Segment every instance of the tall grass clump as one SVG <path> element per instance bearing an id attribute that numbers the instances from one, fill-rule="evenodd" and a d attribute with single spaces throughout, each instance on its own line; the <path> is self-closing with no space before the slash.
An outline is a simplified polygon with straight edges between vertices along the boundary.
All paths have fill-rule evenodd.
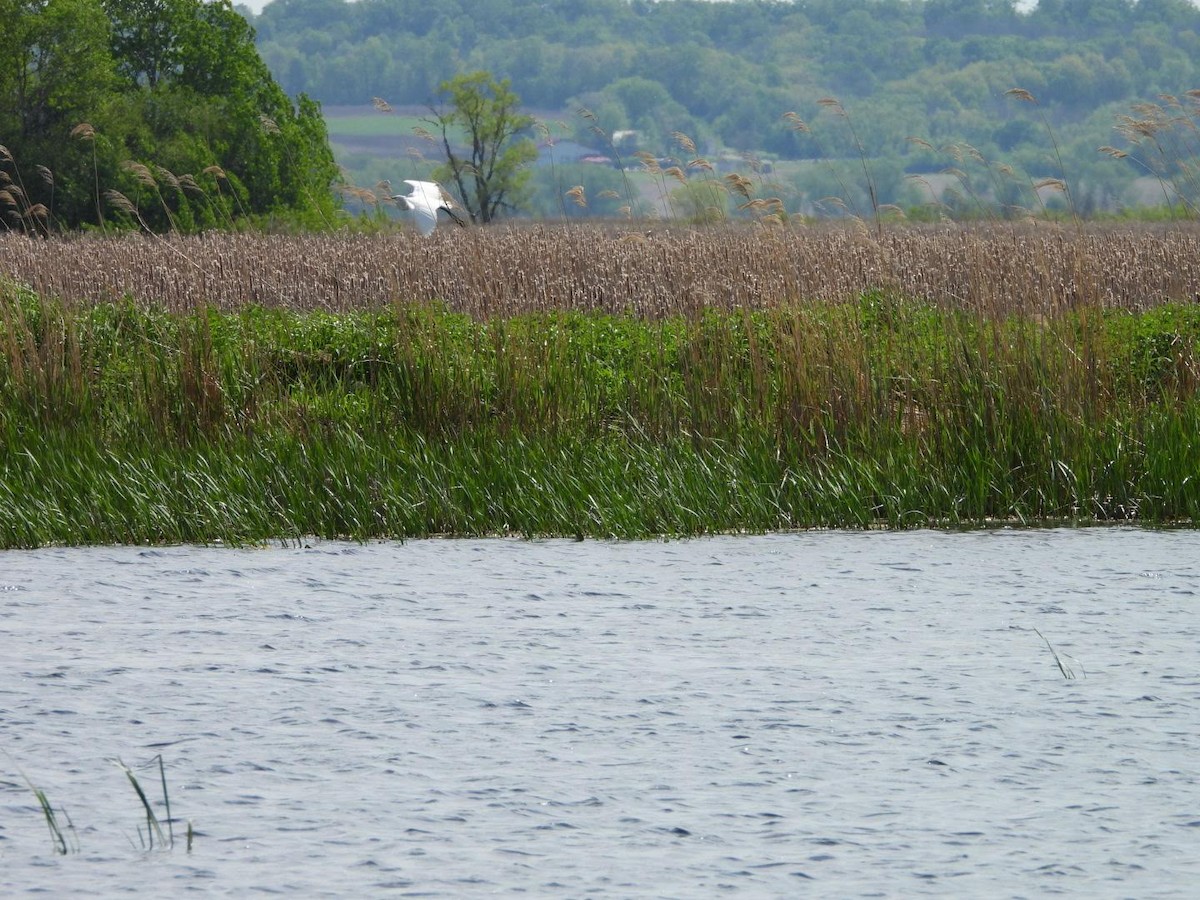
<path id="1" fill-rule="evenodd" d="M 64 856 L 79 850 L 78 835 L 69 815 L 61 806 L 56 810 L 49 800 L 44 790 L 35 786 L 24 773 L 21 773 L 24 781 L 37 800 L 40 810 L 49 830 L 53 848 L 55 853 Z M 65 824 L 60 823 L 60 815 Z"/>
<path id="2" fill-rule="evenodd" d="M 159 782 L 161 789 L 161 803 L 165 812 L 165 822 L 156 814 L 154 801 L 132 768 L 119 759 L 111 761 L 122 770 L 137 796 L 145 819 L 145 827 L 137 826 L 141 850 L 173 849 L 175 844 L 171 807 L 163 758 L 160 754 L 150 761 L 149 766 L 157 765 Z M 43 790 L 36 786 L 22 771 L 21 777 L 35 797 L 49 829 L 55 853 L 65 855 L 80 850 L 78 835 L 70 817 L 61 806 L 56 810 Z M 186 833 L 186 847 L 189 853 L 193 847 L 195 832 L 189 820 Z"/>
<path id="3" fill-rule="evenodd" d="M 612 270 L 588 273 L 554 253 L 536 270 L 519 272 L 526 305 L 476 296 L 470 305 L 407 299 L 392 282 L 391 301 L 348 310 L 346 304 L 224 303 L 198 296 L 186 307 L 122 299 L 71 303 L 9 283 L 0 293 L 0 442 L 0 544 L 255 541 L 311 535 L 357 538 L 481 534 L 637 536 L 806 527 L 959 526 L 1003 522 L 1192 521 L 1200 506 L 1196 351 L 1200 322 L 1194 303 L 1129 294 L 1118 302 L 1082 270 L 1047 300 L 1005 298 L 965 275 L 964 298 L 930 298 L 889 285 L 825 299 L 765 301 L 766 284 L 754 303 L 705 293 L 702 283 L 724 264 L 754 276 L 736 256 L 682 262 L 635 241 L 635 258 L 670 267 L 687 302 L 659 303 L 667 287 Z M 901 235 L 890 247 L 844 238 L 865 280 L 906 270 L 896 253 L 923 245 Z M 1031 270 L 1053 275 L 1080 262 L 1081 234 L 1046 243 Z M 967 272 L 999 259 L 981 239 L 962 242 Z M 767 239 L 737 248 L 770 260 L 778 249 Z M 594 292 L 564 303 L 556 278 Z M 537 230 L 500 235 L 501 241 L 539 241 Z M 695 248 L 718 249 L 694 234 Z"/>
<path id="4" fill-rule="evenodd" d="M 145 818 L 145 827 L 138 826 L 139 839 L 143 849 L 152 850 L 157 845 L 161 849 L 174 849 L 175 842 L 168 789 L 163 758 L 159 753 L 150 764 L 157 762 L 166 820 L 166 831 L 163 826 L 146 791 L 134 771 L 120 759 L 112 761 L 123 771 L 139 799 Z M 192 847 L 192 829 L 189 822 L 188 831 L 188 852 Z"/>

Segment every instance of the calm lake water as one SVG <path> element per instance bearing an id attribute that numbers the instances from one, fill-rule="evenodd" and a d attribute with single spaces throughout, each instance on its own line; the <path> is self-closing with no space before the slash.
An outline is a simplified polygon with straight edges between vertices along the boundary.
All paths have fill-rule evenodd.
<path id="1" fill-rule="evenodd" d="M 444 541 L 235 550 L 193 547 L 61 549 L 0 553 L 0 895 L 138 896 L 467 897 L 953 896 L 1189 897 L 1200 882 L 1200 532 L 1093 529 L 948 533 L 818 533 L 657 543 Z M 138 845 L 140 803 L 113 757 L 137 767 L 163 754 L 179 843 L 174 850 L 143 852 Z M 81 851 L 58 857 L 23 773 L 71 816 Z M 1079 677 L 1065 680 L 1040 632 Z M 190 855 L 179 834 L 189 818 L 197 831 Z M 156 787 L 157 769 L 138 769 L 144 786 Z"/>

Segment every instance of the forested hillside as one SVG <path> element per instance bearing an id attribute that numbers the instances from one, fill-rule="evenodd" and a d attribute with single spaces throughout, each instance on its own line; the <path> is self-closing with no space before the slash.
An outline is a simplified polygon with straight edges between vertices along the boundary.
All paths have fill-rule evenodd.
<path id="1" fill-rule="evenodd" d="M 1036 176 L 1067 176 L 1082 207 L 1111 205 L 1133 176 L 1162 163 L 1135 155 L 1122 163 L 1096 151 L 1099 146 L 1128 147 L 1113 125 L 1137 103 L 1178 95 L 1200 87 L 1200 10 L 1185 0 L 1044 0 L 1024 13 L 1010 0 L 738 0 L 729 3 L 682 0 L 274 0 L 253 21 L 262 57 L 287 93 L 305 92 L 326 104 L 364 104 L 380 96 L 395 104 L 426 104 L 438 83 L 460 71 L 482 69 L 508 78 L 528 108 L 559 111 L 585 142 L 593 123 L 608 132 L 635 130 L 643 150 L 671 152 L 674 131 L 687 133 L 706 154 L 727 148 L 783 159 L 870 159 L 882 199 L 902 199 L 905 172 L 935 172 L 953 165 L 1001 162 Z M 1012 87 L 1027 90 L 1036 103 L 1005 94 Z M 594 123 L 577 115 L 580 106 L 595 113 Z M 833 96 L 841 107 L 818 103 Z"/>

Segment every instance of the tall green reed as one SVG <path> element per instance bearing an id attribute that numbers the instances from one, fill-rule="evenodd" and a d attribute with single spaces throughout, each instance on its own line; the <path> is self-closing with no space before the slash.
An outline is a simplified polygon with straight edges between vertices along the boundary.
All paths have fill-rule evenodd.
<path id="1" fill-rule="evenodd" d="M 112 761 L 123 771 L 134 790 L 141 804 L 145 817 L 145 828 L 138 827 L 139 838 L 143 849 L 154 850 L 156 839 L 159 849 L 173 849 L 174 845 L 173 821 L 170 810 L 170 803 L 164 764 L 162 755 L 158 754 L 151 763 L 157 761 L 167 828 L 164 830 L 152 803 L 138 778 L 131 768 L 118 758 Z M 191 828 L 189 823 L 188 851 L 191 851 Z"/>
<path id="2" fill-rule="evenodd" d="M 1200 419 L 1195 351 L 1200 320 L 1179 303 L 1144 313 L 1084 307 L 1046 317 L 950 309 L 876 290 L 850 303 L 816 303 L 656 318 L 550 311 L 481 320 L 437 306 L 401 304 L 372 312 L 329 314 L 249 307 L 232 314 L 206 308 L 171 314 L 126 303 L 58 311 L 50 301 L 17 299 L 1 319 L 6 466 L 0 479 L 0 539 L 9 547 L 55 541 L 242 541 L 310 534 L 356 537 L 495 532 L 633 535 L 829 525 L 982 524 L 991 521 L 1179 520 L 1193 517 L 1200 496 L 1187 474 L 1198 452 L 1190 430 Z"/>
<path id="3" fill-rule="evenodd" d="M 74 825 L 65 809 L 60 806 L 56 811 L 44 791 L 33 784 L 22 771 L 22 778 L 37 800 L 44 819 L 49 830 L 54 852 L 60 855 L 66 855 L 79 850 L 78 836 Z M 65 822 L 65 826 L 58 821 L 60 815 Z"/>
<path id="4" fill-rule="evenodd" d="M 169 794 L 163 758 L 160 753 L 148 764 L 152 766 L 157 764 L 162 804 L 165 816 L 165 826 L 155 810 L 153 801 L 132 768 L 117 758 L 111 761 L 123 771 L 138 797 L 145 820 L 145 827 L 138 826 L 139 839 L 142 849 L 173 849 L 175 842 Z M 49 829 L 55 853 L 63 855 L 80 850 L 78 835 L 70 817 L 61 806 L 55 809 L 44 791 L 36 786 L 18 766 L 21 777 L 37 800 L 44 819 Z M 186 840 L 188 853 L 192 850 L 195 834 L 191 821 L 187 823 Z"/>

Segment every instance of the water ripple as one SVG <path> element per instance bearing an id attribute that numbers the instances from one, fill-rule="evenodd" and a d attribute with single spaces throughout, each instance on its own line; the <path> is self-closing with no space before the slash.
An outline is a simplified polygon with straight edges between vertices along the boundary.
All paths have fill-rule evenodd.
<path id="1" fill-rule="evenodd" d="M 0 741 L 11 756 L 0 761 L 0 894 L 75 896 L 202 891 L 207 895 L 464 897 L 519 892 L 545 896 L 695 897 L 721 893 L 778 898 L 818 888 L 823 896 L 1186 896 L 1200 877 L 1194 846 L 1200 811 L 1200 683 L 1194 659 L 1200 633 L 1200 532 L 1100 530 L 788 535 L 659 543 L 447 541 L 233 550 L 209 547 L 58 549 L 0 554 Z M 197 832 L 194 853 L 136 850 L 141 806 L 113 758 L 131 763 L 153 795 L 157 770 L 138 766 L 164 754 L 177 836 L 190 818 Z M 56 858 L 22 772 L 77 824 L 80 855 Z M 1081 674 L 1064 680 L 1052 652 Z"/>

